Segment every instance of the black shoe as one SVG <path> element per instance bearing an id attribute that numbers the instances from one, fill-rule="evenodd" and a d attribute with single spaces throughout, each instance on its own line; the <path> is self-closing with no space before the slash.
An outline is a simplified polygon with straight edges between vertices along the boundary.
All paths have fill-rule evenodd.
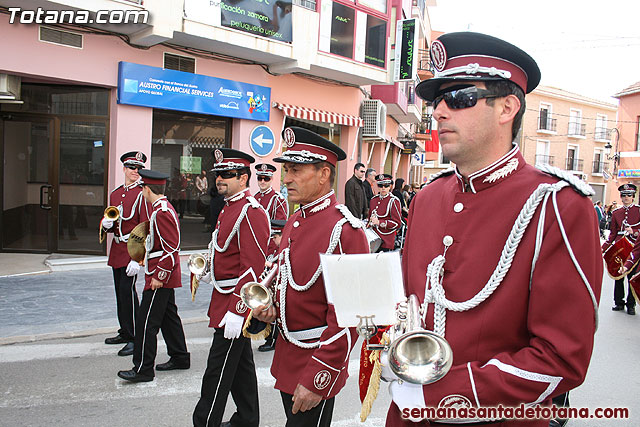
<path id="1" fill-rule="evenodd" d="M 227 422 L 222 422 L 220 425 L 220 427 L 232 427 L 232 425 L 230 421 L 225 421 Z"/>
<path id="2" fill-rule="evenodd" d="M 613 307 L 612 306 L 612 311 L 623 311 L 624 309 L 624 305 L 617 305 Z"/>
<path id="3" fill-rule="evenodd" d="M 119 334 L 117 336 L 108 338 L 105 339 L 105 344 L 123 344 L 128 342 L 130 341 L 126 339 Z"/>
<path id="4" fill-rule="evenodd" d="M 258 351 L 263 352 L 273 351 L 275 348 L 275 343 L 273 342 L 271 343 L 265 343 L 261 345 L 258 347 Z"/>
<path id="5" fill-rule="evenodd" d="M 118 356 L 129 356 L 133 355 L 134 351 L 134 344 L 133 342 L 129 342 L 118 352 Z"/>
<path id="6" fill-rule="evenodd" d="M 176 363 L 171 358 L 168 362 L 156 365 L 155 369 L 159 371 L 179 370 L 185 370 L 190 368 L 190 362 L 184 363 Z"/>
<path id="7" fill-rule="evenodd" d="M 137 382 L 148 382 L 153 381 L 154 377 L 141 374 L 137 373 L 134 369 L 124 371 L 119 371 L 117 375 L 121 378 L 128 381 L 136 383 Z"/>
<path id="8" fill-rule="evenodd" d="M 635 315 L 636 314 L 635 309 L 635 307 L 627 307 L 627 314 L 631 315 Z"/>

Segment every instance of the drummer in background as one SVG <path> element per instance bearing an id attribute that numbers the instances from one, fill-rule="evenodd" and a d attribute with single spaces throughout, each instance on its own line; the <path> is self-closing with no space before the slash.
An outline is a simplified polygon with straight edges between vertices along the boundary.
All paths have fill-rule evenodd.
<path id="1" fill-rule="evenodd" d="M 369 203 L 369 226 L 379 235 L 383 242 L 377 252 L 388 252 L 393 250 L 397 232 L 401 225 L 401 203 L 399 199 L 390 192 L 393 179 L 391 175 L 385 174 L 380 174 L 376 176 L 376 182 L 380 191 L 378 195 L 374 196 Z"/>
<path id="2" fill-rule="evenodd" d="M 627 235 L 632 242 L 637 242 L 638 233 L 640 228 L 640 206 L 633 203 L 637 189 L 636 185 L 628 183 L 620 186 L 618 188 L 623 206 L 612 212 L 610 224 L 610 232 L 608 240 L 601 246 L 604 253 L 610 246 Z M 635 300 L 632 294 L 630 285 L 628 284 L 626 303 L 625 302 L 624 282 L 625 278 L 623 277 L 615 281 L 614 294 L 614 302 L 613 311 L 623 311 L 626 307 L 628 315 L 635 315 Z M 633 264 L 625 263 L 627 270 L 633 268 Z M 635 273 L 635 268 L 627 277 L 627 283 L 631 276 Z"/>

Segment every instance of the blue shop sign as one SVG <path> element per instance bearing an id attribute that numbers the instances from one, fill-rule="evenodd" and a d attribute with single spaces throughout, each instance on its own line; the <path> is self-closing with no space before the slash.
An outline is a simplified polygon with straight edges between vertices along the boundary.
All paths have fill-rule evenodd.
<path id="1" fill-rule="evenodd" d="M 173 110 L 184 111 L 228 117 L 268 122 L 270 111 L 270 88 L 262 86 L 190 73 L 125 62 L 119 62 L 117 103 Z"/>

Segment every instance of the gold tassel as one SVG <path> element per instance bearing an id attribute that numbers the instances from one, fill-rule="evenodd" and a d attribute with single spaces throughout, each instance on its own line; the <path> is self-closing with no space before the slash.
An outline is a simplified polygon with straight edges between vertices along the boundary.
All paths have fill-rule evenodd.
<path id="1" fill-rule="evenodd" d="M 252 334 L 247 330 L 250 324 L 253 317 L 252 314 L 253 310 L 251 310 L 244 324 L 242 332 L 245 337 L 249 338 L 254 340 L 265 339 L 270 335 L 271 331 L 271 324 L 266 324 L 266 328 L 256 334 Z"/>
<path id="2" fill-rule="evenodd" d="M 192 302 L 195 301 L 195 297 L 197 290 L 199 286 L 199 281 L 194 273 L 192 280 L 191 286 L 191 290 Z"/>
<path id="3" fill-rule="evenodd" d="M 381 350 L 375 350 L 370 353 L 369 360 L 374 364 L 366 395 L 362 403 L 360 418 L 361 422 L 365 422 L 371 411 L 373 403 L 377 397 L 379 391 L 382 368 L 380 361 L 380 356 Z M 386 346 L 389 342 L 388 334 L 384 333 L 379 343 Z"/>

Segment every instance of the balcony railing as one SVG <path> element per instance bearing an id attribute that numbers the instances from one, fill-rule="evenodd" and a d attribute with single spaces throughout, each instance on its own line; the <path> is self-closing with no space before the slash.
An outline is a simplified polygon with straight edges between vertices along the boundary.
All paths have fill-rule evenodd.
<path id="1" fill-rule="evenodd" d="M 566 170 L 573 171 L 582 171 L 583 169 L 583 163 L 584 163 L 583 159 L 577 159 L 573 157 L 567 157 L 566 160 Z"/>
<path id="2" fill-rule="evenodd" d="M 430 57 L 429 50 L 427 49 L 418 49 L 418 54 L 419 58 L 418 69 L 420 71 L 425 71 L 429 72 L 433 74 L 434 72 L 431 62 Z"/>
<path id="3" fill-rule="evenodd" d="M 599 161 L 593 161 L 592 174 L 602 174 L 604 170 L 608 168 L 608 164 L 607 162 Z"/>
<path id="4" fill-rule="evenodd" d="M 571 136 L 580 136 L 584 137 L 586 134 L 586 124 L 582 124 L 578 122 L 569 122 L 568 131 L 568 135 Z"/>
<path id="5" fill-rule="evenodd" d="M 611 133 L 612 130 L 607 128 L 597 127 L 596 126 L 595 135 L 595 139 L 598 140 L 603 140 L 607 141 L 610 139 Z"/>
<path id="6" fill-rule="evenodd" d="M 541 115 L 540 117 L 539 115 L 538 126 L 538 130 L 552 131 L 554 132 L 556 131 L 557 123 L 557 119 L 554 119 L 547 116 Z"/>
<path id="7" fill-rule="evenodd" d="M 554 156 L 544 155 L 536 155 L 535 158 L 535 163 L 538 164 L 547 164 L 551 166 L 554 166 Z"/>

